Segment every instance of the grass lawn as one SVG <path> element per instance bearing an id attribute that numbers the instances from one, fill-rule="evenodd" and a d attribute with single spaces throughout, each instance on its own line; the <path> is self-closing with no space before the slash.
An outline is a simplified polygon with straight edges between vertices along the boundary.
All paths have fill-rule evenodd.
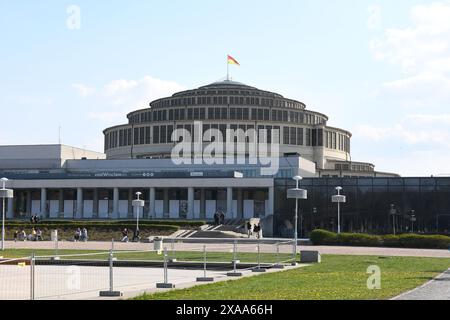
<path id="1" fill-rule="evenodd" d="M 104 251 L 92 250 L 58 250 L 58 255 L 72 255 L 74 256 L 62 257 L 60 259 L 77 259 L 108 260 L 109 254 Z M 119 260 L 142 260 L 163 261 L 163 255 L 153 251 L 149 252 L 128 252 L 115 251 L 114 256 Z M 4 258 L 14 258 L 29 257 L 34 252 L 36 256 L 51 256 L 55 255 L 55 250 L 51 249 L 52 250 L 41 249 L 37 250 L 29 249 L 7 249 L 0 253 Z M 175 258 L 179 261 L 203 261 L 203 252 L 183 251 L 172 252 L 168 250 L 168 258 Z M 260 263 L 272 263 L 292 260 L 292 254 L 279 254 L 278 259 L 275 254 L 267 253 L 262 253 L 260 257 Z M 233 259 L 233 253 L 212 252 L 207 254 L 207 261 L 212 262 L 231 262 Z M 258 261 L 258 257 L 256 253 L 238 253 L 237 257 L 242 263 L 251 262 L 255 263 Z M 75 256 L 81 254 L 94 254 L 96 255 L 84 256 Z"/>
<path id="2" fill-rule="evenodd" d="M 282 300 L 325 300 L 348 299 L 352 300 L 375 299 L 387 299 L 419 286 L 431 279 L 440 273 L 450 268 L 450 259 L 434 258 L 400 257 L 343 256 L 333 255 L 323 255 L 321 263 L 298 269 L 263 275 L 232 281 L 220 282 L 186 289 L 148 295 L 143 295 L 134 299 L 143 300 L 224 300 L 233 299 L 244 300 L 267 300 L 271 299 Z M 369 274 L 366 274 L 367 268 L 372 265 L 378 265 L 381 269 L 381 290 L 369 290 L 366 285 Z"/>

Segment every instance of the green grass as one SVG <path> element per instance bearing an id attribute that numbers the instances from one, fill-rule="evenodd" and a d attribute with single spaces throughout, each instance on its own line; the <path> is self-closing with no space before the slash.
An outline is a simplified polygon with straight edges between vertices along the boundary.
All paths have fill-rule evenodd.
<path id="1" fill-rule="evenodd" d="M 135 298 L 139 300 L 226 300 L 230 299 L 247 300 L 348 300 L 385 299 L 390 298 L 421 285 L 450 267 L 450 259 L 436 258 L 393 257 L 349 256 L 323 255 L 321 263 L 298 269 L 268 274 L 232 281 L 221 282 L 179 290 L 150 295 L 146 294 Z M 370 265 L 378 265 L 381 269 L 381 290 L 369 290 L 366 283 L 369 276 L 366 272 Z"/>
<path id="2" fill-rule="evenodd" d="M 58 255 L 74 255 L 67 257 L 61 257 L 61 259 L 72 259 L 76 260 L 85 259 L 100 260 L 98 259 L 107 260 L 109 256 L 108 252 L 95 250 L 65 250 L 58 250 Z M 153 251 L 151 252 L 128 252 L 115 251 L 114 256 L 119 260 L 138 260 L 161 261 L 163 260 L 163 255 Z M 37 256 L 52 256 L 56 254 L 54 249 L 47 250 L 45 249 L 32 250 L 34 249 L 7 249 L 0 253 L 4 258 L 16 258 L 29 257 L 33 252 Z M 203 251 L 178 251 L 176 252 L 168 251 L 168 258 L 175 258 L 179 261 L 183 261 L 192 262 L 196 261 L 201 262 L 203 261 Z M 273 263 L 281 261 L 286 261 L 291 259 L 293 255 L 287 254 L 279 254 L 278 259 L 275 254 L 267 253 L 263 253 L 260 257 L 260 263 Z M 207 261 L 212 262 L 231 262 L 233 259 L 233 253 L 213 252 L 207 253 Z M 252 262 L 255 263 L 258 261 L 258 257 L 256 253 L 240 253 L 236 256 L 241 262 L 246 263 Z M 91 256 L 76 256 L 81 254 L 96 254 Z"/>

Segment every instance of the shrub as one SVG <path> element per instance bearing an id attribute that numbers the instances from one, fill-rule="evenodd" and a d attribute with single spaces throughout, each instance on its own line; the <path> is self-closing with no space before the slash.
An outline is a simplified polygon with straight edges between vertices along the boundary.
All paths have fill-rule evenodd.
<path id="1" fill-rule="evenodd" d="M 349 233 L 341 233 L 341 234 L 337 236 L 338 242 L 338 243 L 342 245 L 361 246 L 380 246 L 382 243 L 380 237 L 372 235 L 365 234 Z"/>
<path id="2" fill-rule="evenodd" d="M 329 231 L 317 229 L 312 232 L 310 239 L 314 245 L 332 245 L 367 246 L 371 247 L 378 246 L 390 247 L 409 248 L 438 249 L 448 249 L 450 246 L 450 237 L 439 235 L 421 235 L 413 234 L 389 235 L 385 235 L 381 236 L 364 234 L 350 233 L 342 233 L 339 235 Z"/>
<path id="3" fill-rule="evenodd" d="M 329 231 L 320 229 L 316 229 L 311 232 L 310 239 L 314 245 L 336 245 L 338 241 L 337 236 L 337 234 Z"/>

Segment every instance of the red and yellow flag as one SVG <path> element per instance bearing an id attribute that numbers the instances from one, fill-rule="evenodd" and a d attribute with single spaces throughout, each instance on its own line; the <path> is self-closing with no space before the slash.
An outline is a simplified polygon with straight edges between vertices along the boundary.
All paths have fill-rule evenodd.
<path id="1" fill-rule="evenodd" d="M 229 55 L 227 56 L 228 64 L 234 64 L 240 66 L 239 62 Z"/>

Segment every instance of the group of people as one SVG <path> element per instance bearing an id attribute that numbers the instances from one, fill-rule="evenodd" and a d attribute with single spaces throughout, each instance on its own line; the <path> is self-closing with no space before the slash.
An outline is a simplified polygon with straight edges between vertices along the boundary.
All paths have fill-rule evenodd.
<path id="1" fill-rule="evenodd" d="M 126 228 L 125 227 L 122 231 L 122 238 L 121 242 L 129 242 L 129 238 L 128 233 L 129 235 L 129 230 Z M 132 243 L 133 242 L 140 242 L 140 233 L 139 229 L 136 229 L 133 233 Z"/>
<path id="2" fill-rule="evenodd" d="M 225 215 L 223 211 L 219 210 L 214 214 L 214 221 L 215 225 L 219 225 L 224 224 L 225 220 Z"/>
<path id="3" fill-rule="evenodd" d="M 248 221 L 246 226 L 247 228 L 247 233 L 249 238 L 255 235 L 257 239 L 260 239 L 262 236 L 262 230 L 261 223 L 259 223 L 254 225 L 250 222 L 252 221 Z"/>
<path id="4" fill-rule="evenodd" d="M 14 233 L 14 241 L 39 241 L 43 241 L 42 230 L 38 229 L 32 228 L 31 233 L 27 235 L 27 234 L 23 228 L 21 231 L 17 230 Z"/>
<path id="5" fill-rule="evenodd" d="M 31 215 L 30 220 L 30 221 L 32 224 L 36 224 L 40 222 L 40 218 L 36 215 Z"/>
<path id="6" fill-rule="evenodd" d="M 88 241 L 88 232 L 86 228 L 80 229 L 81 228 L 77 228 L 74 233 L 74 240 L 75 242 L 79 241 L 83 241 L 84 242 Z"/>

